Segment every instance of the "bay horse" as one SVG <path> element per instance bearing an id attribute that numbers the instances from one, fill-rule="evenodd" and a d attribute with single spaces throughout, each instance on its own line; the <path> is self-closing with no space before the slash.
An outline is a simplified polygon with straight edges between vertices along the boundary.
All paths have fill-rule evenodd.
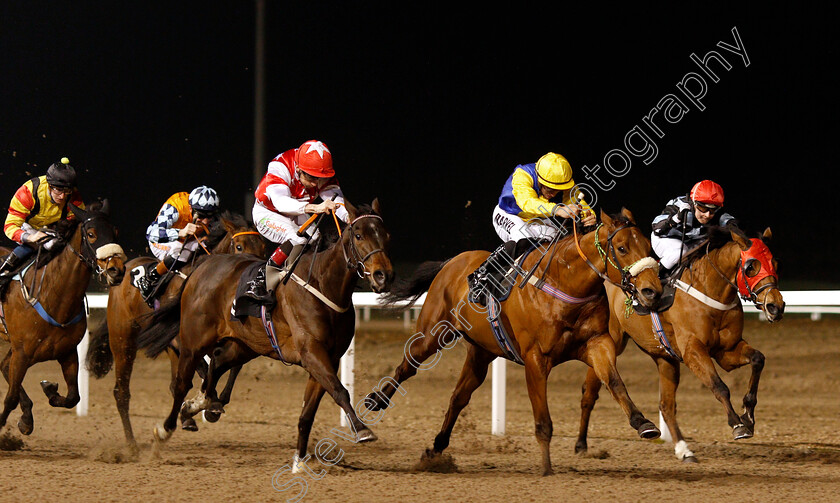
<path id="1" fill-rule="evenodd" d="M 682 263 L 688 264 L 679 277 L 684 287 L 677 289 L 672 306 L 659 314 L 662 329 L 672 353 L 657 339 L 651 317 L 625 311 L 619 291 L 610 285 L 606 287 L 610 305 L 610 332 L 620 355 L 630 338 L 655 361 L 658 369 L 661 416 L 673 439 L 677 458 L 686 462 L 697 462 L 696 457 L 687 445 L 676 421 L 676 392 L 680 377 L 680 362 L 684 363 L 724 407 L 735 440 L 751 438 L 754 431 L 758 384 L 765 361 L 765 356 L 742 339 L 744 315 L 738 293 L 755 302 L 770 323 L 781 320 L 784 310 L 784 301 L 777 285 L 776 261 L 760 239 L 749 239 L 739 231 L 713 228 L 709 240 L 687 256 Z M 752 370 L 747 392 L 743 399 L 744 414 L 739 416 L 730 402 L 730 390 L 717 373 L 713 360 L 728 372 L 749 364 Z M 576 453 L 586 452 L 588 423 L 601 385 L 597 376 L 590 369 L 582 389 L 580 432 L 575 446 Z M 769 240 L 771 233 L 768 227 L 762 239 Z"/>
<path id="2" fill-rule="evenodd" d="M 151 326 L 140 335 L 140 347 L 161 348 L 177 335 L 180 340 L 178 368 L 171 385 L 173 403 L 170 415 L 153 430 L 155 443 L 163 443 L 171 437 L 198 362 L 212 352 L 214 357 L 202 393 L 211 393 L 217 369 L 243 364 L 258 356 L 265 356 L 303 367 L 310 375 L 304 394 L 304 402 L 298 425 L 298 438 L 294 467 L 306 457 L 308 440 L 315 415 L 324 392 L 328 393 L 347 415 L 357 442 L 374 441 L 377 437 L 357 416 L 348 394 L 336 374 L 336 368 L 354 336 L 355 314 L 352 304 L 352 294 L 359 278 L 365 278 L 374 292 L 387 291 L 393 279 L 393 270 L 388 253 L 390 237 L 381 217 L 379 202 L 375 199 L 372 204 L 355 207 L 345 200 L 350 221 L 334 244 L 318 254 L 304 254 L 295 271 L 311 271 L 300 275 L 310 278 L 305 287 L 295 280 L 279 285 L 275 292 L 276 304 L 265 323 L 258 318 L 231 319 L 231 308 L 238 282 L 244 271 L 255 264 L 256 259 L 242 255 L 213 255 L 198 265 L 184 284 L 179 299 L 162 307 L 153 317 Z"/>
<path id="3" fill-rule="evenodd" d="M 4 427 L 10 413 L 20 404 L 22 414 L 17 427 L 23 435 L 30 435 L 34 428 L 32 409 L 33 403 L 22 386 L 27 369 L 38 362 L 58 360 L 68 389 L 66 397 L 58 394 L 58 384 L 42 380 L 41 385 L 52 407 L 73 408 L 79 402 L 77 346 L 84 336 L 87 325 L 85 296 L 93 271 L 105 279 L 110 286 L 121 282 L 125 273 L 125 253 L 116 241 L 116 229 L 108 219 L 109 205 L 106 200 L 92 203 L 86 211 L 68 203 L 68 208 L 75 218 L 57 221 L 54 229 L 60 239 L 52 251 L 57 254 L 44 265 L 38 260 L 21 271 L 17 280 L 9 284 L 4 298 L 0 300 L 0 311 L 4 312 L 6 332 L 0 335 L 10 343 L 10 348 L 0 364 L 0 369 L 9 385 L 0 419 L 0 428 Z M 0 248 L 3 253 L 9 253 L 8 249 Z"/>
<path id="4" fill-rule="evenodd" d="M 103 378 L 114 366 L 115 376 L 114 395 L 128 445 L 132 452 L 137 453 L 138 449 L 131 424 L 129 412 L 130 402 L 130 381 L 137 352 L 136 337 L 146 327 L 153 309 L 149 307 L 143 299 L 138 288 L 127 281 L 110 289 L 107 310 L 107 322 L 92 332 L 87 357 L 88 367 L 96 378 Z M 225 233 L 209 251 L 215 254 L 233 254 L 246 253 L 266 259 L 266 242 L 253 226 L 241 215 L 225 211 L 220 216 L 220 233 Z M 180 274 L 174 275 L 159 298 L 162 303 L 177 297 L 184 279 L 193 267 L 191 262 L 183 267 Z M 129 261 L 126 267 L 130 270 L 139 265 L 152 265 L 158 262 L 152 257 L 139 257 Z M 177 365 L 177 357 L 174 349 L 168 347 L 167 352 L 170 358 L 173 376 Z M 194 431 L 198 429 L 195 421 L 190 418 L 182 427 Z M 229 395 L 236 373 L 232 372 L 225 391 Z M 197 258 L 199 254 L 193 254 L 193 260 Z"/>
<path id="5" fill-rule="evenodd" d="M 623 208 L 621 214 L 612 217 L 601 211 L 599 226 L 578 240 L 576 235 L 553 241 L 546 253 L 549 258 L 545 263 L 533 253 L 526 257 L 521 269 L 528 271 L 535 267 L 533 277 L 542 277 L 549 289 L 531 288 L 528 284 L 514 289 L 503 303 L 502 322 L 524 364 L 528 394 L 532 405 L 536 437 L 541 449 L 542 475 L 551 475 L 550 444 L 553 428 L 546 397 L 548 375 L 553 367 L 567 360 L 579 360 L 590 366 L 599 379 L 605 382 L 629 419 L 630 424 L 642 438 L 657 438 L 660 433 L 632 402 L 616 367 L 614 343 L 608 332 L 609 315 L 602 284 L 605 280 L 621 284 L 628 296 L 645 306 L 655 306 L 662 291 L 649 241 L 635 225 L 631 211 Z M 435 364 L 441 350 L 455 343 L 459 334 L 468 342 L 466 358 L 441 429 L 425 456 L 435 457 L 447 449 L 457 416 L 469 402 L 472 394 L 484 381 L 490 362 L 504 354 L 488 322 L 488 310 L 469 302 L 468 275 L 482 264 L 489 255 L 488 251 L 466 251 L 444 262 L 423 264 L 408 281 L 396 283 L 387 297 L 388 302 L 415 300 L 424 292 L 429 291 L 417 320 L 417 333 L 407 345 L 405 356 L 391 380 L 364 400 L 370 410 L 381 410 L 392 405 L 390 401 L 398 385 L 414 375 L 427 359 L 435 355 Z"/>

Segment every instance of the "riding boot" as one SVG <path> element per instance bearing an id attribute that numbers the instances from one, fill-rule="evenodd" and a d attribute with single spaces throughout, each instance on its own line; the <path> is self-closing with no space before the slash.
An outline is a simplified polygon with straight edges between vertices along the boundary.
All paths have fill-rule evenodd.
<path id="1" fill-rule="evenodd" d="M 289 273 L 292 265 L 305 247 L 305 244 L 294 245 L 287 253 L 284 250 L 292 246 L 285 242 L 258 271 L 254 279 L 249 283 L 248 288 L 244 293 L 244 295 L 261 303 L 270 303 L 274 301 L 274 292 L 282 279 Z M 279 261 L 280 265 L 276 262 Z"/>
<path id="2" fill-rule="evenodd" d="M 151 308 L 154 304 L 154 300 L 157 296 L 156 294 L 161 291 L 165 291 L 166 285 L 173 274 L 167 274 L 170 270 L 175 273 L 184 263 L 178 261 L 173 257 L 167 256 L 154 267 L 147 269 L 146 275 L 138 279 L 138 284 L 143 298 Z M 165 282 L 160 281 L 164 278 L 166 278 Z"/>
<path id="3" fill-rule="evenodd" d="M 4 262 L 0 266 L 0 290 L 10 281 L 16 270 L 21 264 L 24 261 L 14 253 L 9 253 Z"/>

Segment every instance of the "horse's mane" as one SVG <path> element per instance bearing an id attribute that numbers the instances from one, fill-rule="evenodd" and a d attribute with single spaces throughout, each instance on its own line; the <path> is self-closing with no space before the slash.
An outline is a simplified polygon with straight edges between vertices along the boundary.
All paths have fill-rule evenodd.
<path id="1" fill-rule="evenodd" d="M 339 239 L 339 235 L 333 217 L 327 213 L 319 224 L 318 228 L 321 234 L 321 238 L 316 247 L 316 252 L 321 252 L 331 247 L 337 243 Z M 376 214 L 370 204 L 361 204 L 355 207 L 357 216 L 372 214 Z M 342 232 L 350 225 L 344 222 L 338 219 Z"/>
<path id="2" fill-rule="evenodd" d="M 734 232 L 748 240 L 746 233 L 739 228 L 732 226 L 709 226 L 706 238 L 702 241 L 688 254 L 683 257 L 683 262 L 689 264 L 705 255 L 708 252 L 716 250 L 721 248 L 732 241 L 731 233 Z"/>
<path id="3" fill-rule="evenodd" d="M 62 218 L 52 225 L 51 229 L 56 233 L 59 238 L 49 250 L 42 247 L 35 268 L 41 268 L 61 253 L 72 238 L 80 222 L 77 218 L 66 219 Z M 86 204 L 85 211 L 89 212 L 96 211 L 101 211 L 103 204 L 101 200 L 97 200 L 89 204 Z"/>

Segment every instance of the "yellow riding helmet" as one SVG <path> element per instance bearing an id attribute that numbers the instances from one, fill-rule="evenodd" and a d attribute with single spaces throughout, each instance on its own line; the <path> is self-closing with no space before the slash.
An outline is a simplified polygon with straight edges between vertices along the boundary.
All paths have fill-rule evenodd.
<path id="1" fill-rule="evenodd" d="M 541 157 L 536 164 L 536 170 L 539 182 L 544 185 L 552 189 L 559 190 L 566 190 L 573 187 L 575 183 L 572 177 L 572 169 L 568 161 L 561 155 L 550 152 Z"/>

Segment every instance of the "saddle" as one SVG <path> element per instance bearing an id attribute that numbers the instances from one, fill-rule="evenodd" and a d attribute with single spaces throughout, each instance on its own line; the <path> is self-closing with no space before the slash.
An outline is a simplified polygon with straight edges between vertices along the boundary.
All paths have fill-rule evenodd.
<path id="1" fill-rule="evenodd" d="M 263 305 L 270 312 L 275 303 L 272 299 L 271 305 L 261 303 L 245 295 L 250 283 L 254 281 L 260 269 L 266 264 L 260 261 L 252 264 L 246 267 L 239 279 L 235 293 L 233 304 L 231 308 L 231 320 L 237 320 L 243 323 L 247 317 L 253 317 L 260 318 Z"/>
<path id="2" fill-rule="evenodd" d="M 500 246 L 473 272 L 467 276 L 469 288 L 469 302 L 487 306 L 491 296 L 498 302 L 503 302 L 508 298 L 519 276 L 526 276 L 527 274 L 521 267 L 527 257 L 535 248 L 534 243 L 526 238 L 518 241 L 509 241 Z"/>

